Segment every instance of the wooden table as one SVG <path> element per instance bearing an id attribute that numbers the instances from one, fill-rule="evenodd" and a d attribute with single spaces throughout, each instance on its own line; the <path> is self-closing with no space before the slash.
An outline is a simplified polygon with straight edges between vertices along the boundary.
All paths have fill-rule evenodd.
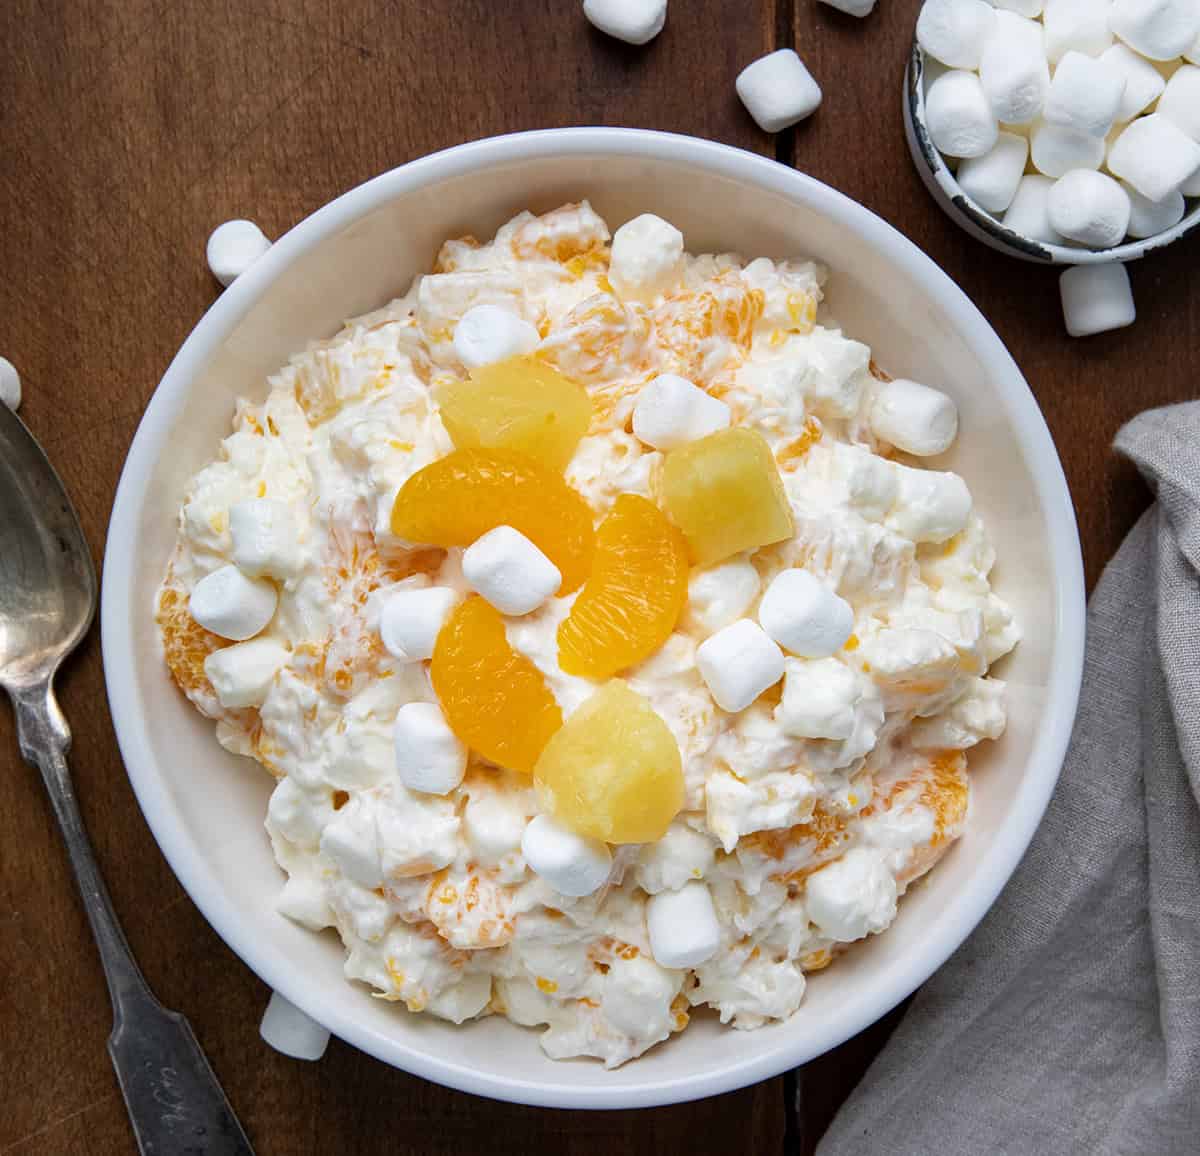
<path id="1" fill-rule="evenodd" d="M 1131 270 L 1140 316 L 1135 328 L 1079 342 L 1064 336 L 1055 273 L 996 257 L 949 224 L 919 183 L 902 141 L 900 82 L 918 0 L 881 0 L 879 11 L 860 23 L 809 0 L 674 0 L 666 33 L 644 50 L 629 49 L 590 30 L 572 0 L 7 0 L 0 4 L 0 351 L 21 369 L 26 390 L 22 414 L 64 475 L 98 559 L 120 467 L 141 413 L 170 357 L 218 291 L 204 264 L 204 240 L 216 222 L 244 214 L 276 235 L 337 194 L 382 170 L 451 144 L 506 131 L 573 124 L 634 125 L 710 137 L 792 163 L 865 203 L 915 240 L 963 286 L 1007 342 L 1042 404 L 1066 465 L 1092 582 L 1147 499 L 1145 489 L 1108 448 L 1116 428 L 1138 410 L 1195 394 L 1200 306 L 1196 239 Z M 797 1074 L 707 1102 L 638 1113 L 577 1113 L 504 1106 L 444 1090 L 378 1064 L 335 1041 L 319 1066 L 283 1060 L 258 1041 L 256 1026 L 268 993 L 207 926 L 171 874 L 142 819 L 120 764 L 106 705 L 96 630 L 60 685 L 75 736 L 73 761 L 84 810 L 118 910 L 146 975 L 164 1002 L 188 1014 L 262 1156 L 309 1153 L 525 1153 L 807 1153 L 888 1032 L 895 1016 Z M 10 788 L 0 814 L 1 1154 L 129 1153 L 133 1144 L 103 1044 L 111 1023 L 107 993 L 43 793 L 16 753 L 10 713 L 0 708 L 0 763 Z M 822 110 L 795 132 L 773 139 L 758 131 L 737 102 L 732 79 L 756 55 L 795 44 L 827 92 Z"/>

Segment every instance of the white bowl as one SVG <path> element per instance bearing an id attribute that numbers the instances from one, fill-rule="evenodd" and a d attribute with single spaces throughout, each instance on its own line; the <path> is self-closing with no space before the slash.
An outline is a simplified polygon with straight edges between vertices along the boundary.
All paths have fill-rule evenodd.
<path id="1" fill-rule="evenodd" d="M 214 304 L 175 357 L 142 419 L 120 482 L 108 537 L 102 599 L 103 650 L 112 715 L 130 778 L 153 833 L 184 887 L 220 935 L 265 982 L 342 1039 L 388 1063 L 449 1086 L 505 1100 L 562 1107 L 609 1108 L 657 1105 L 712 1095 L 756 1082 L 811 1059 L 863 1029 L 906 997 L 946 959 L 987 911 L 1026 848 L 1058 776 L 1076 706 L 1083 652 L 1083 578 L 1072 504 L 1045 422 L 1019 370 L 981 314 L 929 258 L 874 214 L 807 176 L 748 153 L 694 139 L 640 131 L 582 128 L 500 137 L 457 147 L 384 174 L 337 199 L 291 230 Z M 1007 736 L 972 755 L 975 801 L 965 836 L 935 871 L 904 900 L 894 926 L 812 979 L 804 1003 L 792 1020 L 753 1032 L 733 1032 L 704 1014 L 682 1035 L 615 1072 L 590 1062 L 553 1063 L 541 1053 L 535 1034 L 496 1017 L 460 1028 L 399 1010 L 342 979 L 342 950 L 334 934 L 314 935 L 273 912 L 282 878 L 262 829 L 270 776 L 219 749 L 212 728 L 175 690 L 160 659 L 151 603 L 174 539 L 178 506 L 187 479 L 213 455 L 239 393 L 262 397 L 265 376 L 309 340 L 334 333 L 343 319 L 381 305 L 428 268 L 442 239 L 469 232 L 485 238 L 520 208 L 541 211 L 584 196 L 613 224 L 650 209 L 680 225 L 693 252 L 736 248 L 748 255 L 813 256 L 832 266 L 831 311 L 893 373 L 935 383 L 956 396 L 964 431 L 947 463 L 965 473 L 998 547 L 997 583 L 1024 626 L 1026 639 L 1003 668 L 1011 690 L 1011 722 Z"/>
<path id="2" fill-rule="evenodd" d="M 931 62 L 914 38 L 904 80 L 903 113 L 906 138 L 913 161 L 924 184 L 947 216 L 971 235 L 994 249 L 1030 262 L 1071 266 L 1136 260 L 1183 237 L 1200 225 L 1200 199 L 1192 200 L 1182 219 L 1170 228 L 1146 238 L 1129 240 L 1105 249 L 1092 249 L 1082 246 L 1049 243 L 1017 233 L 971 199 L 963 190 L 943 156 L 930 140 L 925 119 L 926 75 L 932 67 L 946 71 L 937 61 Z"/>

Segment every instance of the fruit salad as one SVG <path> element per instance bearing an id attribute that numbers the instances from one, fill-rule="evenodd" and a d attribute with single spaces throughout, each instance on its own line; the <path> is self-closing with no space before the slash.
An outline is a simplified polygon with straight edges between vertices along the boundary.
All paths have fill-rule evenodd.
<path id="1" fill-rule="evenodd" d="M 459 1024 L 495 1015 L 535 1030 L 547 1055 L 624 1064 L 708 1014 L 743 1031 L 789 1017 L 801 1007 L 808 978 L 893 922 L 899 900 L 964 831 L 971 794 L 966 752 L 1005 730 L 1004 684 L 990 668 L 1018 643 L 1018 626 L 988 580 L 995 556 L 965 481 L 947 467 L 958 424 L 954 384 L 892 380 L 824 310 L 825 270 L 809 260 L 689 253 L 679 229 L 649 213 L 611 229 L 586 201 L 512 219 L 489 241 L 451 239 L 406 294 L 298 354 L 235 409 L 232 433 L 188 486 L 156 610 L 166 667 L 229 752 L 257 761 L 274 784 L 264 824 L 281 871 L 277 911 L 314 932 L 334 927 L 346 947 L 345 976 L 388 1001 Z"/>

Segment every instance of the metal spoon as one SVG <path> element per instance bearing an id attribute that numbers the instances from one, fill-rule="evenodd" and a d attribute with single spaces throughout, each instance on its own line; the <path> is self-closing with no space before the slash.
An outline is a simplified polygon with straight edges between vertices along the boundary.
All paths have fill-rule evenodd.
<path id="1" fill-rule="evenodd" d="M 14 704 L 21 755 L 41 772 L 65 841 L 101 958 L 114 1009 L 114 1027 L 107 1044 L 142 1156 L 253 1156 L 253 1150 L 184 1016 L 164 1008 L 152 994 L 132 957 L 98 869 L 77 807 L 66 757 L 71 734 L 54 696 L 52 680 L 60 664 L 85 635 L 94 615 L 97 587 L 93 564 L 77 518 L 61 482 L 31 434 L 14 414 L 0 403 L 0 682 Z"/>

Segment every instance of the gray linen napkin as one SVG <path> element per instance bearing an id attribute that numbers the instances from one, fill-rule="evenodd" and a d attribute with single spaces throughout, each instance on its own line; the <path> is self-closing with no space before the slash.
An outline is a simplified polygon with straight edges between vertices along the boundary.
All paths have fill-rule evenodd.
<path id="1" fill-rule="evenodd" d="M 1027 854 L 995 906 L 966 943 L 920 991 L 903 1021 L 837 1117 L 817 1150 L 821 1156 L 968 1156 L 977 1152 L 994 1156 L 1175 1156 L 1200 1150 L 1200 401 L 1146 412 L 1120 430 L 1115 447 L 1135 461 L 1159 499 L 1139 521 L 1105 571 L 1091 601 L 1081 706 L 1060 783 Z"/>

